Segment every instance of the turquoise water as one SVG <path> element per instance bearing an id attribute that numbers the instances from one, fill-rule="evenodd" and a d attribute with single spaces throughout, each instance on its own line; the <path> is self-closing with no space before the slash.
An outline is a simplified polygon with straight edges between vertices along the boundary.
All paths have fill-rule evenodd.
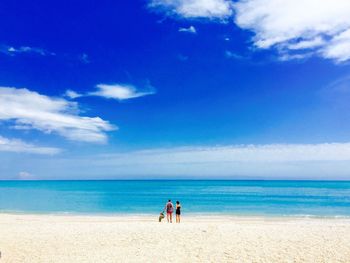
<path id="1" fill-rule="evenodd" d="M 0 212 L 61 213 L 115 214 L 158 214 L 163 208 L 167 199 L 180 200 L 183 208 L 183 214 L 221 214 L 244 215 L 295 216 L 350 216 L 350 181 L 230 181 L 182 181 L 177 181 L 0 181 Z"/>

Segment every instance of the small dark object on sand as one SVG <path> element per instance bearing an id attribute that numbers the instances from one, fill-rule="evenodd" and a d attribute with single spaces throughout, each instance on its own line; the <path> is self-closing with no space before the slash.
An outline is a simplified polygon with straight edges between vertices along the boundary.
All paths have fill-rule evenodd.
<path id="1" fill-rule="evenodd" d="M 165 218 L 164 211 L 160 213 L 159 217 L 159 221 L 160 223 L 162 219 Z"/>

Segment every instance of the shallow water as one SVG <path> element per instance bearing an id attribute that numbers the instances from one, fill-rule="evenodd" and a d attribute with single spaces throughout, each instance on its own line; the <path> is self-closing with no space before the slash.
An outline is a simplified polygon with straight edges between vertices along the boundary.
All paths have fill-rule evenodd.
<path id="1" fill-rule="evenodd" d="M 212 180 L 194 181 L 179 180 L 173 181 L 166 180 L 150 181 L 117 181 L 0 181 L 0 212 L 49 213 L 77 213 L 100 214 L 151 214 L 160 212 L 169 198 L 175 201 L 180 199 L 183 209 L 183 213 L 248 215 L 289 216 L 325 216 L 329 217 L 350 216 L 350 181 L 216 181 Z"/>

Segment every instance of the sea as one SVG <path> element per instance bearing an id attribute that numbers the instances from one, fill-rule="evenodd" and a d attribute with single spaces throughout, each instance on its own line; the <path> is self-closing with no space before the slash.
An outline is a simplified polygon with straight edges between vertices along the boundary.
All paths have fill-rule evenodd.
<path id="1" fill-rule="evenodd" d="M 180 201 L 182 208 L 182 215 L 221 215 L 244 216 L 311 217 L 350 217 L 350 181 L 312 181 L 218 180 L 100 180 L 77 181 L 0 181 L 0 213 L 71 214 L 110 215 L 140 215 L 144 214 L 151 215 L 158 215 L 163 209 L 169 198 L 174 202 Z"/>

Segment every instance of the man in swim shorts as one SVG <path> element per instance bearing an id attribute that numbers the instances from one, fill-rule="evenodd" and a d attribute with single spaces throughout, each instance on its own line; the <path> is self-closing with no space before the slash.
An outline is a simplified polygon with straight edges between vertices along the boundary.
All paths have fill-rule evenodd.
<path id="1" fill-rule="evenodd" d="M 172 216 L 174 209 L 174 207 L 170 199 L 169 199 L 167 203 L 166 202 L 165 210 L 167 214 L 167 220 L 169 224 L 169 222 L 172 223 Z"/>

